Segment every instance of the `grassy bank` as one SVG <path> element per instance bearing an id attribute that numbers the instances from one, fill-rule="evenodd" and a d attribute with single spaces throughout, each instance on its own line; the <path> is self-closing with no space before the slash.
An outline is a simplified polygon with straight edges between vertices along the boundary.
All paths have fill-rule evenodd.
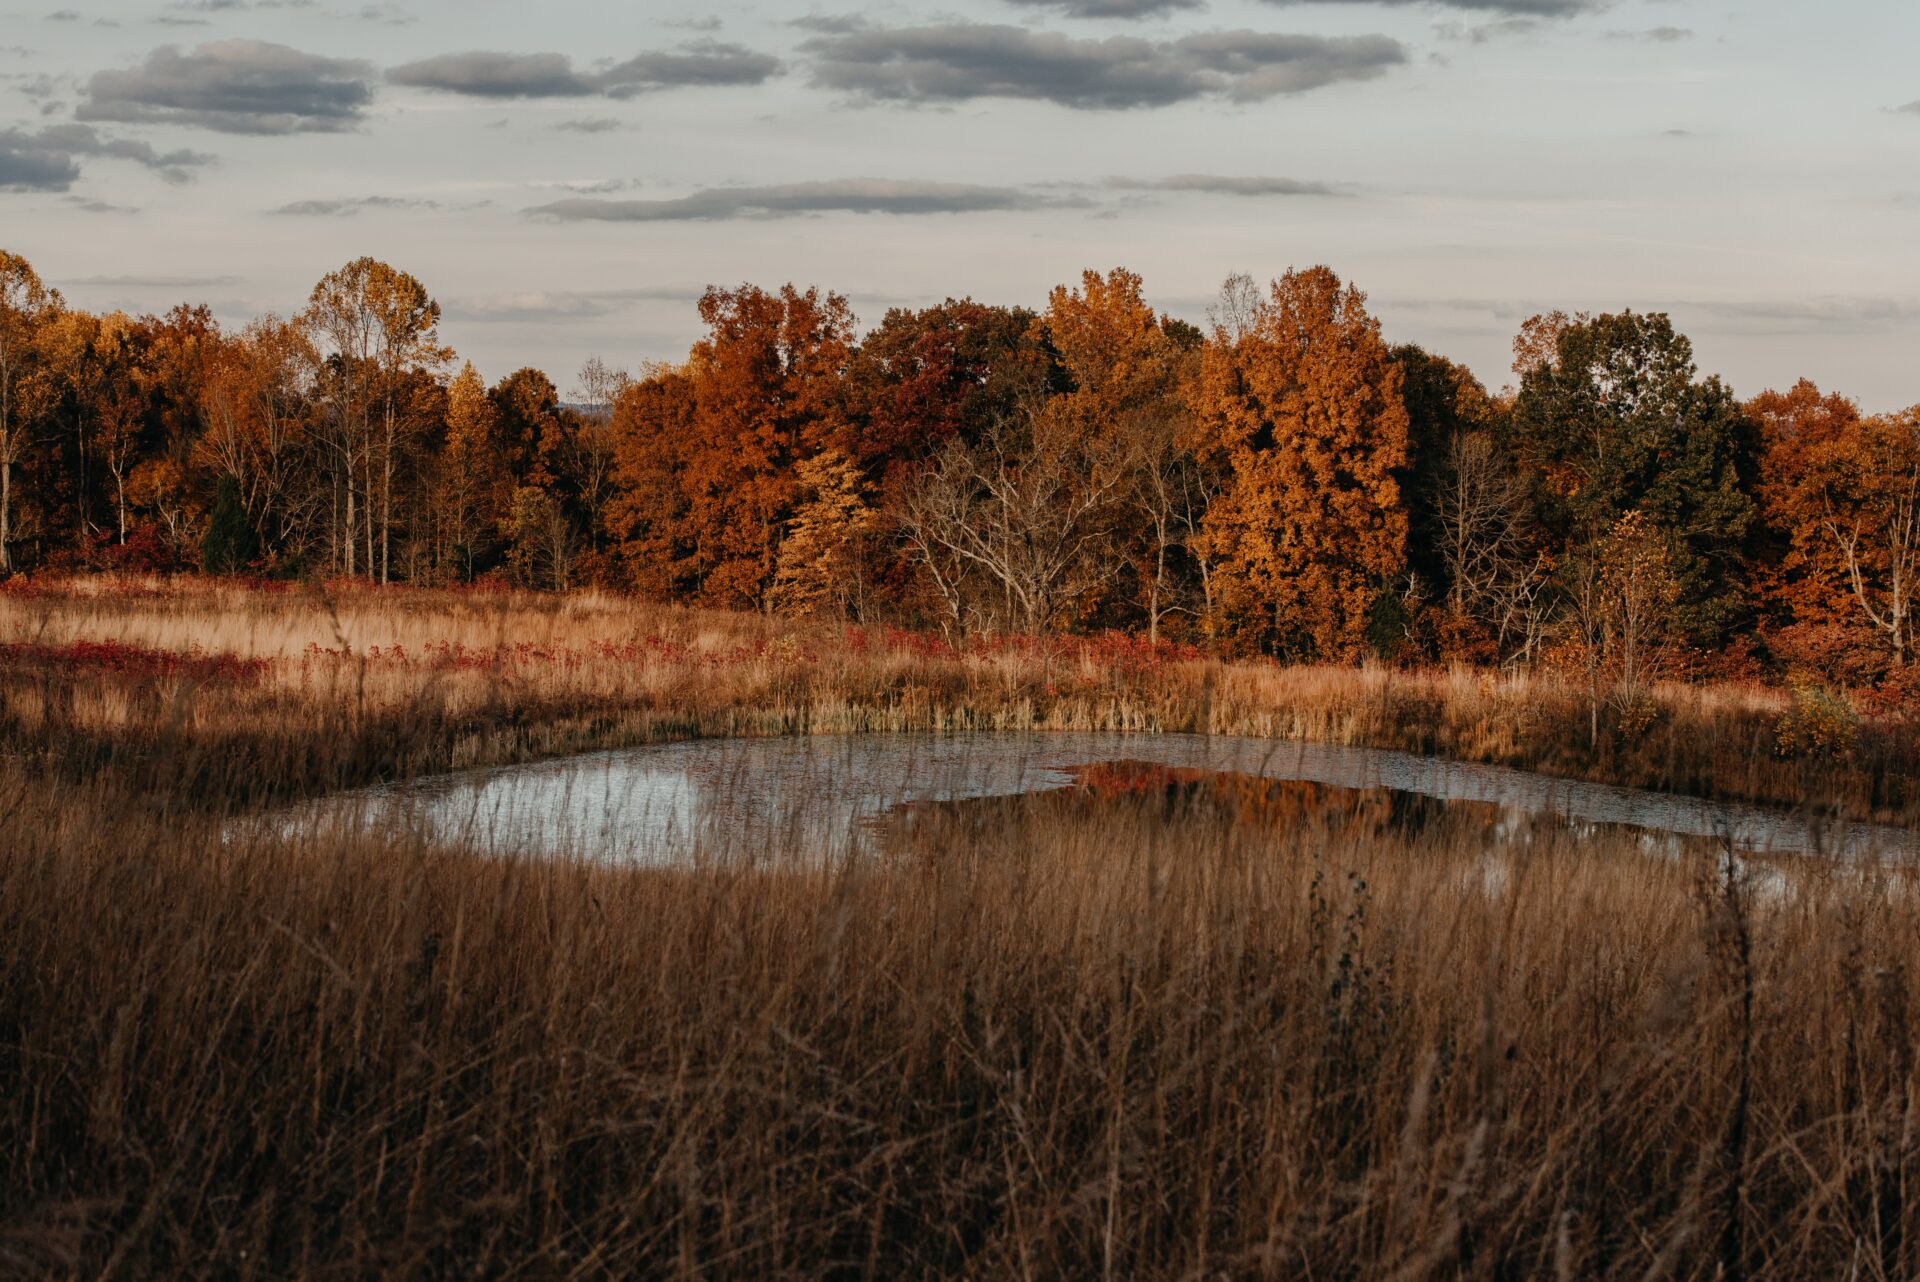
<path id="1" fill-rule="evenodd" d="M 1390 748 L 1598 781 L 1793 807 L 1809 801 L 1858 818 L 1909 819 L 1920 806 L 1920 735 L 1911 723 L 1845 714 L 1838 741 L 1803 751 L 1794 696 L 1760 687 L 1676 684 L 1657 689 L 1651 725 L 1623 728 L 1606 712 L 1595 739 L 1583 690 L 1549 675 L 1285 666 L 1207 661 L 1189 650 L 1120 639 L 991 638 L 954 647 L 934 637 L 669 608 L 589 594 L 564 597 L 355 588 L 266 590 L 193 581 L 78 581 L 0 594 L 0 731 L 38 767 L 73 780 L 106 769 L 169 796 L 222 806 L 381 778 L 694 735 L 833 733 L 865 730 L 1066 729 L 1234 733 Z"/>

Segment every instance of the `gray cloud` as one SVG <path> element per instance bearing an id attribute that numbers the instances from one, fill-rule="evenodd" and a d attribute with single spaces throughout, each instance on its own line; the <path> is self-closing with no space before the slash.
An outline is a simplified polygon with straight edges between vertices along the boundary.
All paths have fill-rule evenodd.
<path id="1" fill-rule="evenodd" d="M 69 203 L 78 208 L 91 213 L 136 214 L 142 211 L 137 207 L 120 205 L 101 200 L 69 195 L 63 198 Z"/>
<path id="2" fill-rule="evenodd" d="M 1164 42 L 1128 37 L 1081 39 L 1001 25 L 954 23 L 916 28 L 869 29 L 812 38 L 800 46 L 814 58 L 814 83 L 873 100 L 937 103 L 991 97 L 1043 100 L 1079 109 L 1155 107 L 1212 95 L 1244 102 L 1303 92 L 1342 81 L 1373 79 L 1407 60 L 1404 45 L 1383 35 L 1346 37 L 1270 34 L 1242 30 L 1199 33 Z"/>
<path id="3" fill-rule="evenodd" d="M 360 121 L 372 97 L 368 68 L 362 62 L 307 54 L 283 45 L 250 40 L 230 40 L 200 45 L 188 54 L 171 45 L 154 50 L 139 68 L 95 73 L 77 113 L 80 119 L 181 124 L 240 134 L 282 135 L 303 132 L 336 132 L 351 129 Z"/>
<path id="4" fill-rule="evenodd" d="M 665 286 L 595 291 L 542 291 L 449 300 L 444 315 L 453 320 L 484 323 L 507 323 L 598 318 L 624 311 L 637 303 L 650 302 L 695 303 L 704 291 L 700 286 Z"/>
<path id="5" fill-rule="evenodd" d="M 86 277 L 68 278 L 54 282 L 58 285 L 126 289 L 182 290 L 235 285 L 243 279 L 235 275 L 99 275 Z"/>
<path id="6" fill-rule="evenodd" d="M 1624 30 L 1607 32 L 1607 39 L 1635 43 L 1677 43 L 1691 40 L 1695 33 L 1691 29 L 1674 26 L 1661 26 L 1643 30 Z"/>
<path id="7" fill-rule="evenodd" d="M 780 59 L 734 44 L 702 39 L 672 51 L 642 54 L 618 64 L 595 78 L 608 94 L 619 99 L 650 91 L 678 87 L 716 87 L 760 84 L 781 70 Z"/>
<path id="8" fill-rule="evenodd" d="M 1611 0 L 1265 0 L 1270 4 L 1285 6 L 1304 4 L 1359 4 L 1397 6 L 1401 7 L 1428 4 L 1461 10 L 1541 17 L 1565 17 L 1597 12 L 1609 7 Z"/>
<path id="9" fill-rule="evenodd" d="M 674 50 L 644 53 L 595 73 L 577 70 L 567 56 L 557 53 L 511 53 L 474 51 L 437 56 L 392 68 L 386 75 L 391 83 L 481 98 L 632 97 L 642 93 L 679 87 L 706 87 L 759 84 L 780 70 L 779 59 L 733 44 L 701 39 Z"/>
<path id="10" fill-rule="evenodd" d="M 558 53 L 536 53 L 522 54 L 475 51 L 433 57 L 389 69 L 386 79 L 396 84 L 486 98 L 523 98 L 588 96 L 596 91 L 589 78 L 575 72 L 568 58 Z"/>
<path id="11" fill-rule="evenodd" d="M 552 130 L 585 134 L 592 134 L 615 131 L 625 128 L 623 122 L 612 117 L 591 117 L 560 121 L 550 126 Z"/>
<path id="12" fill-rule="evenodd" d="M 1894 109 L 1898 112 L 1920 115 L 1920 100 L 1916 100 Z"/>
<path id="13" fill-rule="evenodd" d="M 903 215 L 1007 211 L 1081 205 L 1084 201 L 1047 198 L 1018 188 L 862 178 L 755 187 L 707 188 L 681 198 L 648 200 L 568 199 L 531 209 L 529 214 L 562 221 L 715 221 L 742 218 L 786 217 L 831 212 L 872 213 Z"/>
<path id="14" fill-rule="evenodd" d="M 1733 301 L 1723 300 L 1677 302 L 1667 310 L 1698 312 L 1754 332 L 1792 334 L 1826 332 L 1853 333 L 1875 332 L 1886 327 L 1920 323 L 1920 305 L 1906 299 L 1835 296 L 1813 298 Z"/>
<path id="15" fill-rule="evenodd" d="M 1177 11 L 1203 8 L 1206 0 L 1008 0 L 1013 4 L 1027 7 L 1051 9 L 1069 17 L 1082 18 L 1145 19 L 1163 16 Z"/>
<path id="16" fill-rule="evenodd" d="M 214 156 L 184 149 L 163 153 L 143 141 L 106 137 L 85 124 L 64 124 L 33 131 L 11 128 L 0 131 L 0 190 L 66 192 L 79 177 L 81 158 L 125 159 L 149 169 L 171 182 L 187 182 L 193 169 L 213 163 Z"/>
<path id="17" fill-rule="evenodd" d="M 1328 183 L 1273 176 L 1238 176 L 1195 174 L 1182 174 L 1156 179 L 1114 177 L 1106 180 L 1106 187 L 1116 190 L 1208 193 L 1240 196 L 1340 196 L 1345 194 Z"/>
<path id="18" fill-rule="evenodd" d="M 9 130 L 0 134 L 0 190 L 17 192 L 26 191 L 66 192 L 80 176 L 79 164 L 71 154 L 38 147 L 25 140 L 21 130 Z"/>
<path id="19" fill-rule="evenodd" d="M 352 216 L 366 209 L 399 210 L 421 209 L 426 210 L 441 208 L 439 203 L 431 200 L 381 196 L 370 196 L 353 198 L 300 200 L 278 207 L 268 212 L 282 216 L 328 216 L 335 217 Z"/>
<path id="20" fill-rule="evenodd" d="M 1512 17 L 1469 26 L 1461 23 L 1446 23 L 1436 26 L 1436 34 L 1443 40 L 1483 44 L 1505 37 L 1526 35 L 1541 30 L 1545 24 L 1541 19 L 1529 17 Z"/>

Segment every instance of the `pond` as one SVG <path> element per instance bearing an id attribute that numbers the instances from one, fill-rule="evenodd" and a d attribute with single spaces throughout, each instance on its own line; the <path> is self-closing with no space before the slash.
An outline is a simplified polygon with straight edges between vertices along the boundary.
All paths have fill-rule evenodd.
<path id="1" fill-rule="evenodd" d="M 1510 768 L 1458 763 L 1381 750 L 1238 737 L 1064 732 L 1060 733 L 904 734 L 701 740 L 589 754 L 522 766 L 475 770 L 344 793 L 304 804 L 278 817 L 291 831 L 341 822 L 406 833 L 502 855 L 541 855 L 660 864 L 764 857 L 768 852 L 835 852 L 855 848 L 880 820 L 924 805 L 1048 793 L 1125 775 L 1125 788 L 1170 787 L 1204 776 L 1256 778 L 1494 808 L 1503 815 L 1553 820 L 1574 827 L 1622 826 L 1659 834 L 1720 840 L 1747 854 L 1893 857 L 1920 854 L 1920 833 L 1879 825 L 1811 821 L 1807 815 L 1542 776 Z"/>

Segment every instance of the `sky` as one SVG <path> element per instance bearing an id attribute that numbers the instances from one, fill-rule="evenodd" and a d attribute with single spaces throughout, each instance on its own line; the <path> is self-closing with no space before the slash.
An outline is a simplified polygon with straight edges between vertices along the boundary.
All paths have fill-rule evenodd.
<path id="1" fill-rule="evenodd" d="M 1493 389 L 1510 381 L 1511 336 L 1536 311 L 1666 310 L 1694 341 L 1699 364 L 1747 395 L 1806 376 L 1880 411 L 1920 402 L 1920 4 L 1895 0 L 892 0 L 857 6 L 771 0 L 737 6 L 506 0 L 77 0 L 0 0 L 0 246 L 24 255 L 77 306 L 145 311 L 205 301 L 225 323 L 298 311 L 321 274 L 366 253 L 414 273 L 443 305 L 442 335 L 490 379 L 535 364 L 567 391 L 587 355 L 628 366 L 681 358 L 701 331 L 694 303 L 706 285 L 809 283 L 846 294 L 863 322 L 950 296 L 1040 307 L 1052 286 L 1119 265 L 1140 272 L 1155 306 L 1200 323 L 1223 278 L 1327 263 L 1366 292 L 1389 337 L 1463 360 Z"/>

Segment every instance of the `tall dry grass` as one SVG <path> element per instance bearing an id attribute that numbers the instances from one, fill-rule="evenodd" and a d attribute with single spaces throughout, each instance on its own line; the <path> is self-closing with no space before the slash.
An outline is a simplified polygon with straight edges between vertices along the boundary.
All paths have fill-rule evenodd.
<path id="1" fill-rule="evenodd" d="M 272 832 L 222 821 L 233 810 L 339 783 L 672 735 L 940 727 L 1205 728 L 1365 742 L 1781 801 L 1818 772 L 1772 753 L 1782 700 L 1763 691 L 1669 689 L 1651 734 L 1582 747 L 1578 695 L 1545 680 L 1222 665 L 1110 643 L 951 650 L 916 639 L 616 602 L 371 591 L 270 595 L 223 586 L 88 586 L 0 596 L 0 1278 L 1906 1278 L 1920 1275 L 1914 1024 L 1920 907 L 1908 868 L 1787 862 L 1748 879 L 1707 849 L 1652 853 L 1629 834 L 1515 833 L 1470 809 L 1412 818 L 1376 807 L 1207 805 L 1204 796 L 1053 797 L 921 813 L 872 859 L 648 869 L 492 860 L 402 837 Z M 1822 765 L 1833 802 L 1862 813 L 1907 805 L 1906 741 L 1865 727 L 1853 753 Z"/>
<path id="2" fill-rule="evenodd" d="M 1809 803 L 1860 819 L 1911 820 L 1920 809 L 1920 727 L 1869 718 L 1831 750 L 1782 753 L 1783 729 L 1795 712 L 1790 694 L 1756 687 L 1672 685 L 1657 690 L 1653 724 L 1623 729 L 1608 716 L 1593 739 L 1584 692 L 1549 675 L 1218 663 L 1178 649 L 1105 639 L 1053 642 L 1007 637 L 957 648 L 928 637 L 658 606 L 594 594 L 553 596 L 362 588 L 263 590 L 215 582 L 81 580 L 0 594 L 0 731 L 14 752 L 72 779 L 110 768 L 166 794 L 220 806 L 422 772 L 690 736 L 907 730 L 1062 729 L 1233 733 L 1389 748 L 1605 782 L 1779 805 Z M 237 760 L 254 766 L 242 779 L 227 767 Z M 75 657 L 75 646 L 119 650 Z M 205 663 L 166 663 L 191 652 Z"/>
<path id="3" fill-rule="evenodd" d="M 0 1147 L 0 1274 L 25 1277 L 1028 1278 L 1910 1278 L 1920 1266 L 1913 1025 L 1920 908 L 1904 871 L 1788 865 L 1759 893 L 1715 864 L 1543 831 L 1522 848 L 1469 820 L 1412 830 L 1328 821 L 1255 826 L 1141 803 L 1014 804 L 859 864 L 656 871 L 487 860 L 395 843 L 222 838 L 210 821 L 122 806 L 111 786 L 54 787 L 8 768 L 0 779 Z"/>

